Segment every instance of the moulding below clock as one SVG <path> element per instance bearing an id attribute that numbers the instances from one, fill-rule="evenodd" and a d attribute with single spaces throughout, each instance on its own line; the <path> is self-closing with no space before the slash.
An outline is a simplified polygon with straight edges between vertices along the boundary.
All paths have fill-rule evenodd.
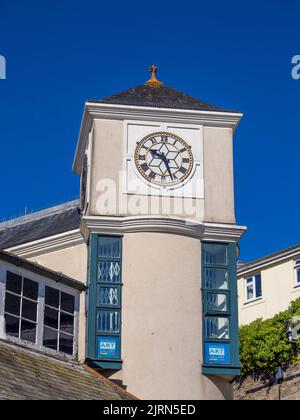
<path id="1" fill-rule="evenodd" d="M 159 217 L 130 216 L 124 217 L 97 216 L 84 216 L 82 220 L 82 230 L 87 240 L 90 233 L 118 235 L 129 233 L 140 233 L 145 232 L 174 234 L 186 236 L 206 241 L 237 242 L 243 235 L 248 228 L 232 224 L 226 224 L 210 223 L 204 222 L 202 223 L 186 219 Z"/>

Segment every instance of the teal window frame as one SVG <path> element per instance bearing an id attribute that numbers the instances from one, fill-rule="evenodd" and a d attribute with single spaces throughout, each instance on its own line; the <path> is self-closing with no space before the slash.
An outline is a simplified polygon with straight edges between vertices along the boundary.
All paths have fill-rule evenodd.
<path id="1" fill-rule="evenodd" d="M 110 236 L 106 235 L 92 234 L 90 238 L 89 251 L 89 266 L 87 300 L 87 328 L 86 351 L 86 363 L 90 366 L 96 369 L 105 369 L 118 370 L 122 369 L 122 360 L 121 355 L 122 343 L 121 339 L 122 325 L 122 235 Z M 104 332 L 98 330 L 97 319 L 99 311 L 114 311 L 119 313 L 119 332 L 114 332 L 110 331 Z M 100 262 L 119 263 L 119 281 L 115 282 L 99 281 L 99 274 L 98 270 Z M 112 357 L 108 356 L 104 357 L 99 356 L 98 342 L 100 337 L 111 342 L 117 343 L 119 357 Z M 105 288 L 109 287 L 118 289 L 119 304 L 115 305 L 100 303 L 98 298 L 101 287 Z M 99 255 L 100 239 L 105 244 L 106 239 L 108 244 L 111 239 L 119 241 L 120 256 L 103 256 Z"/>
<path id="2" fill-rule="evenodd" d="M 203 317 L 203 358 L 202 373 L 208 375 L 225 375 L 236 376 L 240 375 L 239 343 L 238 334 L 238 305 L 237 282 L 237 260 L 236 243 L 212 242 L 204 241 L 201 246 L 202 274 L 201 287 L 202 291 Z M 229 318 L 229 339 L 210 338 L 206 336 L 205 332 L 206 328 L 205 323 L 206 317 L 225 318 Z M 218 269 L 227 270 L 228 289 L 221 289 L 207 288 L 204 274 L 206 269 Z M 227 255 L 227 261 L 218 265 L 213 262 L 206 262 L 204 258 L 204 250 L 206 245 L 214 246 L 215 245 L 222 245 L 226 247 Z M 205 351 L 208 345 L 214 345 L 231 349 L 225 363 L 218 364 L 218 362 L 212 363 L 207 363 Z M 227 299 L 227 310 L 223 311 L 213 310 L 209 309 L 208 300 L 207 298 L 209 293 L 213 293 L 225 295 Z"/>

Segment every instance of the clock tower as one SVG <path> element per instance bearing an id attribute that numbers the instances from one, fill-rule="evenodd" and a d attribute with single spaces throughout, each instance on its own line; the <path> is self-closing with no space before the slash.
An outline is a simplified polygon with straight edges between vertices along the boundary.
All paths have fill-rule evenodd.
<path id="1" fill-rule="evenodd" d="M 86 360 L 89 365 L 121 383 L 130 392 L 142 399 L 230 399 L 232 395 L 230 382 L 239 372 L 236 266 L 238 242 L 246 229 L 236 224 L 234 210 L 232 140 L 242 113 L 226 110 L 199 100 L 165 85 L 156 78 L 157 68 L 152 65 L 150 81 L 104 99 L 91 100 L 86 102 L 73 169 L 81 178 L 81 228 L 89 247 Z"/>

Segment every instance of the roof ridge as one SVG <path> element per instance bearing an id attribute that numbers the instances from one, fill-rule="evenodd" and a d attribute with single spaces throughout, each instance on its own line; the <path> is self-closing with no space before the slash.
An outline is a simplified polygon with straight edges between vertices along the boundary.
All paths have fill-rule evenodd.
<path id="1" fill-rule="evenodd" d="M 149 86 L 149 82 L 145 82 L 140 84 L 123 90 L 117 93 L 103 97 L 104 98 L 97 99 L 97 101 L 104 101 L 111 98 L 118 97 L 118 96 L 130 91 L 135 90 L 141 87 L 150 87 L 150 88 L 154 90 L 162 88 L 166 88 L 171 90 L 177 93 L 179 93 L 190 98 L 195 101 L 195 100 L 206 104 L 214 106 L 215 105 L 210 104 L 207 102 L 203 101 L 200 99 L 196 98 L 191 95 L 173 87 L 167 84 L 161 82 L 160 85 L 154 86 L 156 87 L 150 86 Z M 95 99 L 90 99 L 93 100 Z"/>
<path id="2" fill-rule="evenodd" d="M 27 215 L 14 218 L 4 221 L 0 223 L 0 231 L 18 225 L 26 224 L 28 222 L 43 218 L 53 214 L 62 212 L 65 210 L 77 207 L 79 204 L 79 200 L 77 199 L 72 201 L 71 201 L 51 207 L 46 208 L 42 210 L 37 211 Z"/>
<path id="3" fill-rule="evenodd" d="M 135 89 L 140 86 L 147 85 L 147 82 L 146 82 L 139 85 L 130 87 L 130 88 L 123 89 L 119 92 L 111 95 L 107 95 L 102 98 L 96 99 L 91 98 L 86 101 L 88 102 L 95 102 L 93 101 L 101 102 L 106 100 L 124 93 Z"/>

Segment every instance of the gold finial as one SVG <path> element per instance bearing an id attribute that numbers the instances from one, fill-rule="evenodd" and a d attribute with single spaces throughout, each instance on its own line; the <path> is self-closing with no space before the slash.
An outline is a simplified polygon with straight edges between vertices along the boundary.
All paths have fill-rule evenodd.
<path id="1" fill-rule="evenodd" d="M 158 70 L 158 66 L 157 68 L 154 64 L 150 67 L 150 73 L 151 71 L 152 75 L 150 79 L 147 83 L 154 87 L 160 86 L 162 83 L 156 78 L 156 74 Z"/>

